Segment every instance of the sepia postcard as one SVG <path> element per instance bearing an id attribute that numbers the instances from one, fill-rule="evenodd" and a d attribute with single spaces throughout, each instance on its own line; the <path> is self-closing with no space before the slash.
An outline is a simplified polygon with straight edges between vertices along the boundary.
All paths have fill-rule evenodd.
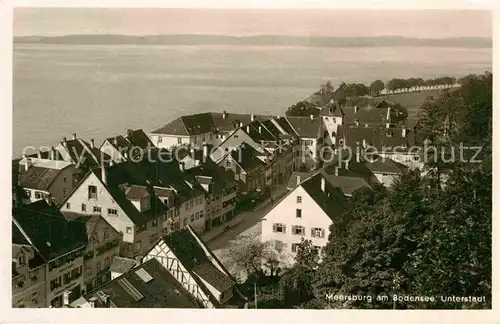
<path id="1" fill-rule="evenodd" d="M 11 271 L 4 276 L 12 315 L 6 323 L 37 322 L 34 310 L 56 308 L 73 309 L 68 320 L 94 318 L 93 308 L 122 308 L 120 316 L 149 309 L 148 317 L 164 313 L 167 319 L 155 322 L 186 322 L 193 309 L 229 309 L 227 321 L 243 321 L 242 314 L 275 311 L 261 320 L 308 321 L 308 313 L 330 321 L 341 310 L 377 310 L 406 322 L 411 310 L 445 311 L 459 319 L 472 314 L 491 314 L 494 303 L 492 275 L 493 235 L 493 10 L 487 8 L 395 9 L 351 8 L 271 8 L 43 7 L 12 7 L 9 62 L 12 75 L 12 117 L 11 162 L 11 200 L 5 200 L 11 219 L 5 217 L 12 248 L 5 247 L 4 262 L 11 254 Z M 373 313 L 363 321 L 384 320 Z"/>

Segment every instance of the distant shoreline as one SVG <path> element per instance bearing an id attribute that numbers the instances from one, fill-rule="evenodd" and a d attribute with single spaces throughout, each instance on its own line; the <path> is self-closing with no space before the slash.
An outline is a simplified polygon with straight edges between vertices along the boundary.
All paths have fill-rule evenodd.
<path id="1" fill-rule="evenodd" d="M 155 35 L 139 36 L 117 35 L 74 35 L 46 37 L 42 36 L 19 36 L 13 38 L 14 44 L 90 45 L 227 45 L 250 46 L 285 46 L 308 47 L 331 47 L 338 48 L 345 47 L 427 47 L 480 48 L 492 48 L 492 39 L 471 37 L 434 39 L 426 38 L 413 38 L 392 36 L 374 37 L 322 37 L 318 36 L 306 37 L 271 35 L 246 36 L 194 35 Z"/>

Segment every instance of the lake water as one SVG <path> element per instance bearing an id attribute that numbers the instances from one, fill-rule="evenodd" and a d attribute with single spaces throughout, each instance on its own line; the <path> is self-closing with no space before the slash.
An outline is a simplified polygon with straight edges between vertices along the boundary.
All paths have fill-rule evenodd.
<path id="1" fill-rule="evenodd" d="M 334 85 L 343 81 L 368 83 L 376 79 L 387 80 L 394 77 L 417 77 L 460 76 L 492 69 L 492 49 L 426 48 L 333 48 L 225 46 L 86 46 L 64 45 L 16 45 L 14 46 L 13 153 L 18 156 L 25 146 L 53 146 L 65 136 L 69 138 L 73 132 L 87 140 L 93 136 L 99 145 L 104 138 L 123 133 L 129 128 L 142 128 L 148 132 L 160 127 L 178 116 L 207 111 L 223 111 L 283 115 L 287 107 L 317 90 L 319 85 L 330 79 Z"/>

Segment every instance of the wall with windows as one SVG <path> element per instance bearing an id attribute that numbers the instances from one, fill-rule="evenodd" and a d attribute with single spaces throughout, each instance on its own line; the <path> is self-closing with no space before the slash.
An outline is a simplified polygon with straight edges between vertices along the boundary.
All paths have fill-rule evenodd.
<path id="1" fill-rule="evenodd" d="M 120 251 L 121 235 L 105 221 L 101 217 L 91 232 L 89 226 L 87 226 L 88 240 L 88 244 L 84 252 L 84 271 L 83 275 L 84 279 L 84 290 L 88 292 L 100 285 L 111 279 L 110 270 L 111 263 L 114 256 L 118 256 Z"/>
<path id="2" fill-rule="evenodd" d="M 188 136 L 165 135 L 163 135 L 165 134 L 149 134 L 149 137 L 153 143 L 154 144 L 159 148 L 170 148 L 179 145 L 189 145 L 190 143 L 190 137 Z"/>
<path id="3" fill-rule="evenodd" d="M 12 280 L 12 307 L 17 308 L 34 308 L 47 307 L 46 296 L 46 284 L 45 277 L 46 265 L 45 263 L 32 267 L 30 265 L 30 261 L 36 256 L 33 247 L 29 246 L 25 246 L 13 245 L 12 257 L 17 275 L 13 275 Z"/>
<path id="4" fill-rule="evenodd" d="M 332 223 L 331 219 L 323 210 L 309 195 L 301 186 L 298 186 L 263 217 L 261 239 L 263 242 L 270 241 L 279 241 L 285 244 L 284 250 L 289 263 L 292 263 L 296 252 L 297 244 L 301 243 L 301 238 L 311 240 L 314 246 L 321 248 L 325 247 L 328 240 L 329 231 L 329 227 Z"/>
<path id="5" fill-rule="evenodd" d="M 205 198 L 203 194 L 202 194 L 183 203 L 180 207 L 179 212 L 180 224 L 180 228 L 183 228 L 189 225 L 197 232 L 200 233 L 205 230 L 205 222 L 206 218 L 205 209 Z"/>
<path id="6" fill-rule="evenodd" d="M 326 143 L 330 144 L 336 144 L 336 139 L 337 129 L 339 125 L 342 125 L 342 117 L 325 116 L 321 119 L 323 119 L 323 123 L 326 131 L 328 132 L 328 136 L 329 142 Z"/>
<path id="7" fill-rule="evenodd" d="M 47 303 L 54 308 L 62 307 L 63 303 L 63 294 L 66 290 L 71 292 L 69 297 L 70 303 L 80 297 L 83 286 L 83 261 L 84 247 L 82 247 L 50 261 L 47 265 L 46 289 L 47 293 Z"/>
<path id="8" fill-rule="evenodd" d="M 94 173 L 90 173 L 88 177 L 83 182 L 73 193 L 69 199 L 60 206 L 60 211 L 68 211 L 77 212 L 85 214 L 99 214 L 116 230 L 123 233 L 123 241 L 133 243 L 134 241 L 135 225 L 120 207 L 112 198 L 104 186 Z"/>

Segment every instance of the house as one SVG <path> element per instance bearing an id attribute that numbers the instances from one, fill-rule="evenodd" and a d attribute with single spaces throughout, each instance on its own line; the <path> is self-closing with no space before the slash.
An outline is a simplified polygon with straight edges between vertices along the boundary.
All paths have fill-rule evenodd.
<path id="1" fill-rule="evenodd" d="M 253 191 L 262 191 L 266 186 L 266 172 L 269 173 L 271 169 L 265 161 L 271 154 L 267 152 L 262 153 L 254 149 L 252 146 L 242 143 L 241 145 L 235 148 L 223 157 L 218 163 L 218 165 L 233 172 L 235 180 L 240 182 L 240 192 L 247 193 Z"/>
<path id="2" fill-rule="evenodd" d="M 165 206 L 153 192 L 153 188 L 147 184 L 145 172 L 140 163 L 129 162 L 114 164 L 110 166 L 92 169 L 67 198 L 60 205 L 60 211 L 65 212 L 76 212 L 89 215 L 98 213 L 117 231 L 123 233 L 120 254 L 122 256 L 133 258 L 146 252 L 163 231 L 162 222 L 165 216 Z"/>
<path id="3" fill-rule="evenodd" d="M 202 308 L 202 304 L 193 297 L 160 262 L 153 258 L 131 269 L 122 275 L 110 281 L 71 304 L 71 307 L 78 308 Z"/>
<path id="4" fill-rule="evenodd" d="M 376 177 L 364 163 L 358 163 L 355 161 L 350 161 L 347 163 L 335 162 L 323 169 L 322 173 L 325 178 L 332 186 L 340 188 L 344 194 L 346 198 L 351 197 L 355 191 L 364 188 L 372 188 L 372 186 L 379 183 Z"/>
<path id="5" fill-rule="evenodd" d="M 210 112 L 183 116 L 176 119 L 163 127 L 152 132 L 149 136 L 154 144 L 159 147 L 166 148 L 182 145 L 190 146 L 198 149 L 204 144 L 209 144 L 217 146 L 222 142 L 234 131 L 251 121 L 268 119 L 270 117 L 262 116 L 257 116 L 254 114 L 232 114 L 225 112 L 220 113 Z"/>
<path id="6" fill-rule="evenodd" d="M 315 168 L 317 167 L 320 151 L 323 145 L 323 124 L 321 118 L 313 117 L 312 115 L 309 117 L 295 117 L 287 116 L 286 120 L 296 137 L 300 139 L 299 150 L 300 154 L 301 164 L 309 168 Z"/>
<path id="7" fill-rule="evenodd" d="M 46 295 L 46 263 L 44 259 L 25 237 L 17 226 L 12 226 L 12 308 L 40 308 L 47 307 Z"/>
<path id="8" fill-rule="evenodd" d="M 389 188 L 397 178 L 398 179 L 408 168 L 408 167 L 391 159 L 378 156 L 368 157 L 366 164 L 366 167 L 371 171 L 380 183 Z"/>
<path id="9" fill-rule="evenodd" d="M 181 230 L 170 233 L 162 238 L 146 255 L 141 262 L 145 263 L 155 258 L 182 286 L 188 292 L 205 308 L 242 308 L 246 303 L 246 299 L 240 292 L 236 281 L 227 270 L 216 256 L 211 252 L 192 228 L 189 226 Z"/>
<path id="10" fill-rule="evenodd" d="M 132 130 L 133 129 L 128 129 L 125 135 L 119 135 L 111 138 L 107 138 L 100 147 L 100 151 L 103 152 L 111 157 L 116 164 L 130 159 L 131 158 L 138 158 L 148 150 L 156 148 L 154 144 L 144 132 L 142 129 Z"/>
<path id="11" fill-rule="evenodd" d="M 93 214 L 89 215 L 85 214 L 70 212 L 62 212 L 66 219 L 84 224 L 88 242 L 83 256 L 84 264 L 84 271 L 83 275 L 84 285 L 84 291 L 88 292 L 108 281 L 112 279 L 110 269 L 111 263 L 114 257 L 119 255 L 121 241 L 122 239 L 120 233 L 113 228 L 100 214 Z"/>
<path id="12" fill-rule="evenodd" d="M 62 141 L 55 147 L 56 153 L 62 160 L 73 163 L 78 168 L 83 168 L 87 170 L 91 168 L 94 168 L 110 161 L 110 157 L 105 153 L 96 148 L 94 140 L 93 138 L 89 143 L 80 138 L 77 138 L 76 133 L 73 133 L 72 140 L 67 140 L 65 136 Z"/>
<path id="13" fill-rule="evenodd" d="M 319 250 L 326 246 L 330 232 L 329 228 L 342 213 L 345 205 L 345 199 L 344 194 L 340 188 L 332 186 L 321 173 L 318 173 L 306 179 L 293 189 L 288 192 L 262 219 L 262 229 L 261 240 L 264 242 L 270 241 L 283 246 L 286 253 L 287 262 L 291 264 L 296 253 L 302 238 L 311 240 L 314 246 Z"/>
<path id="14" fill-rule="evenodd" d="M 210 160 L 200 165 L 184 171 L 187 181 L 193 185 L 198 184 L 205 190 L 205 228 L 208 229 L 221 224 L 229 220 L 234 216 L 237 199 L 237 192 L 238 186 L 231 172 L 227 171 Z"/>
<path id="15" fill-rule="evenodd" d="M 118 256 L 114 256 L 111 262 L 111 266 L 110 270 L 111 274 L 111 279 L 113 280 L 118 277 L 129 271 L 131 269 L 135 267 L 140 264 L 140 263 L 138 259 L 131 259 Z"/>
<path id="16" fill-rule="evenodd" d="M 353 157 L 358 150 L 362 153 L 373 154 L 375 153 L 381 157 L 394 160 L 396 162 L 403 164 L 412 169 L 423 168 L 422 157 L 422 152 L 421 148 L 416 146 L 415 131 L 407 129 L 405 125 L 396 127 L 373 127 L 351 126 L 340 126 L 338 129 L 338 149 L 348 148 L 352 153 Z"/>
<path id="17" fill-rule="evenodd" d="M 13 243 L 33 246 L 34 253 L 29 256 L 34 258 L 28 260 L 29 272 L 30 278 L 24 277 L 19 278 L 18 285 L 22 287 L 25 279 L 34 282 L 45 279 L 45 307 L 60 307 L 79 298 L 83 288 L 83 254 L 88 241 L 81 223 L 66 220 L 54 204 L 49 204 L 44 200 L 40 200 L 31 204 L 14 208 L 12 221 L 13 231 Z M 37 294 L 43 294 L 42 287 Z M 39 267 L 44 266 L 44 271 Z M 45 275 L 43 279 L 39 276 Z M 32 296 L 37 295 L 32 292 Z"/>
<path id="18" fill-rule="evenodd" d="M 78 169 L 70 162 L 38 158 L 24 157 L 19 161 L 18 185 L 24 192 L 22 202 L 25 204 L 50 197 L 56 205 L 66 198 L 76 185 L 81 177 L 82 171 Z"/>

